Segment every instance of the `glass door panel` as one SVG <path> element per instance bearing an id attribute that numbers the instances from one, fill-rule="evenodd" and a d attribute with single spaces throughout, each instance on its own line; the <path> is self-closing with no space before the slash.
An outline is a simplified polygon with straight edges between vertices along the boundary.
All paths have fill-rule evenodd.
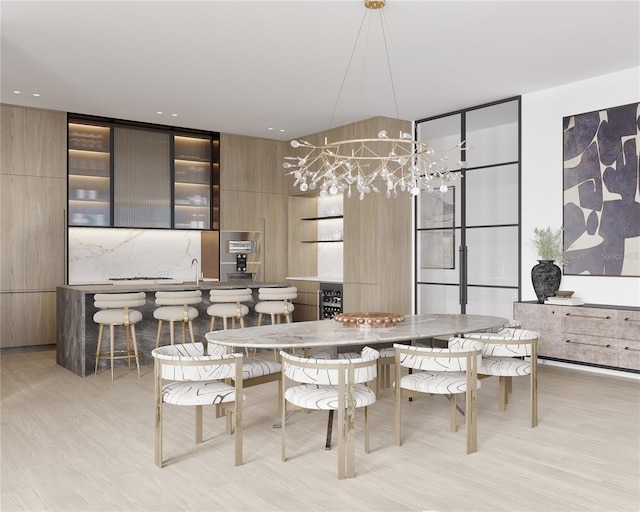
<path id="1" fill-rule="evenodd" d="M 70 226 L 109 226 L 111 221 L 110 215 L 111 177 L 110 126 L 68 122 L 68 222 Z"/>
<path id="2" fill-rule="evenodd" d="M 459 286 L 419 284 L 417 288 L 417 312 L 423 314 L 455 314 L 460 312 L 460 307 Z"/>
<path id="3" fill-rule="evenodd" d="M 455 170 L 460 168 L 458 162 L 461 158 L 461 154 L 460 150 L 452 151 L 461 141 L 461 114 L 455 114 L 448 116 L 440 117 L 417 125 L 417 140 L 426 143 L 434 149 L 436 158 L 446 155 L 448 158 L 448 166 L 450 170 Z"/>
<path id="4" fill-rule="evenodd" d="M 114 226 L 119 227 L 152 228 L 171 228 L 171 169 L 170 152 L 171 142 L 169 133 L 158 131 L 115 126 L 114 131 Z"/>
<path id="5" fill-rule="evenodd" d="M 493 288 L 469 286 L 468 291 L 468 304 L 466 309 L 466 313 L 502 317 L 509 319 L 513 317 L 513 303 L 518 301 L 518 289 Z"/>
<path id="6" fill-rule="evenodd" d="M 518 226 L 507 227 L 471 228 L 467 230 L 468 263 L 467 270 L 467 281 L 469 285 L 513 286 L 518 287 L 519 271 L 519 243 Z"/>
<path id="7" fill-rule="evenodd" d="M 466 145 L 467 151 L 466 156 L 467 168 L 498 164 L 508 162 L 515 162 L 519 160 L 519 100 L 507 102 L 468 111 L 466 115 Z"/>
<path id="8" fill-rule="evenodd" d="M 211 163 L 212 153 L 212 143 L 210 138 L 180 135 L 174 137 L 175 148 L 174 211 L 174 223 L 176 228 L 210 229 L 211 225 L 212 173 Z"/>
<path id="9" fill-rule="evenodd" d="M 518 193 L 519 181 L 518 165 L 508 165 L 504 166 L 485 168 L 467 171 L 464 179 L 468 189 L 474 192 L 466 195 L 466 226 L 482 226 L 504 224 L 510 224 L 517 225 L 519 217 L 519 197 Z"/>
<path id="10" fill-rule="evenodd" d="M 419 231 L 417 240 L 418 282 L 459 284 L 460 265 L 458 248 L 460 237 L 460 229 L 439 229 L 437 230 L 425 230 Z"/>

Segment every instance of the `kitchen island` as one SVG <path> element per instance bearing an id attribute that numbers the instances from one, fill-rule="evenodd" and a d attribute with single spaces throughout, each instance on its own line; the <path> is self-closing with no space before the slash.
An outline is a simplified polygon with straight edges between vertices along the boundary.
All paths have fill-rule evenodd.
<path id="1" fill-rule="evenodd" d="M 252 301 L 245 303 L 250 309 L 249 315 L 244 318 L 245 327 L 257 325 L 257 317 L 254 307 L 260 287 L 278 287 L 289 286 L 284 283 L 263 283 L 240 280 L 227 282 L 203 281 L 196 286 L 194 282 L 163 284 L 152 283 L 148 284 L 115 285 L 109 284 L 87 285 L 67 285 L 57 287 L 56 300 L 56 359 L 58 364 L 78 375 L 83 377 L 94 372 L 98 332 L 98 325 L 93 320 L 93 316 L 97 310 L 93 305 L 95 293 L 113 293 L 146 292 L 146 305 L 137 309 L 142 313 L 144 319 L 136 325 L 136 331 L 141 364 L 150 364 L 153 360 L 151 353 L 156 341 L 158 322 L 152 315 L 157 306 L 153 297 L 156 291 L 175 291 L 201 289 L 203 296 L 202 303 L 194 306 L 200 314 L 193 322 L 194 333 L 197 341 L 205 342 L 205 335 L 210 329 L 210 318 L 207 312 L 209 290 L 213 288 L 252 288 Z M 163 327 L 161 344 L 168 344 L 169 330 L 168 325 Z M 116 328 L 116 343 L 124 343 L 124 329 Z M 181 331 L 177 329 L 177 342 L 181 341 Z M 104 334 L 103 343 L 108 343 L 108 332 Z M 116 361 L 115 365 L 125 365 L 126 361 Z M 100 368 L 106 367 L 109 363 L 101 361 Z M 218 323 L 217 328 L 222 328 Z"/>

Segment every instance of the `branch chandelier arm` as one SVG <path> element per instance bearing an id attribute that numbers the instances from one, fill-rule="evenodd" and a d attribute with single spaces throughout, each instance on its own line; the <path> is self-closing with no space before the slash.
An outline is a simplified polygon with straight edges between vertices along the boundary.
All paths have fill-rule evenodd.
<path id="1" fill-rule="evenodd" d="M 432 179 L 439 180 L 439 190 L 444 193 L 448 190 L 447 184 L 455 179 L 447 164 L 447 156 L 436 158 L 434 149 L 425 142 L 414 140 L 411 134 L 401 132 L 398 138 L 389 138 L 384 129 L 378 133 L 378 138 L 352 139 L 329 143 L 325 137 L 325 145 L 315 145 L 303 140 L 291 140 L 291 146 L 301 152 L 308 150 L 304 156 L 286 156 L 282 167 L 291 170 L 286 174 L 295 176 L 294 187 L 299 187 L 302 193 L 320 186 L 320 196 L 333 195 L 347 191 L 347 196 L 351 197 L 353 185 L 362 201 L 369 192 L 380 192 L 376 184 L 386 187 L 386 197 L 397 197 L 399 191 L 417 195 L 423 190 L 433 191 Z M 380 15 L 386 57 L 391 83 L 396 114 L 399 118 L 383 17 Z M 364 22 L 363 18 L 331 118 L 332 123 Z M 365 8 L 370 9 L 381 9 L 385 4 L 384 0 L 365 0 Z M 463 149 L 464 141 L 445 152 Z M 461 170 L 466 163 L 457 160 Z"/>

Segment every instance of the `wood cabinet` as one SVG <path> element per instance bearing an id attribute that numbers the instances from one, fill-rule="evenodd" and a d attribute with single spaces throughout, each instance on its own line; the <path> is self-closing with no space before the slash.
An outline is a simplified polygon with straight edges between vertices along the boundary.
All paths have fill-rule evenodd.
<path id="1" fill-rule="evenodd" d="M 319 312 L 318 295 L 319 283 L 314 281 L 294 280 L 288 280 L 288 284 L 297 288 L 297 298 L 293 302 L 294 306 L 293 317 L 293 321 L 311 321 L 318 320 Z"/>
<path id="2" fill-rule="evenodd" d="M 521 321 L 524 328 L 536 331 L 540 334 L 538 349 L 539 356 L 572 362 L 629 370 L 640 371 L 640 308 L 616 306 L 595 305 L 575 306 L 563 306 L 540 304 L 536 302 L 516 302 L 514 306 L 514 318 Z"/>
<path id="3" fill-rule="evenodd" d="M 6 105 L 1 105 L 2 143 L 0 174 L 0 304 L 0 348 L 55 344 L 55 287 L 63 284 L 65 277 L 65 210 L 67 174 L 66 155 L 66 113 Z"/>
<path id="4" fill-rule="evenodd" d="M 69 188 L 68 205 L 69 213 L 68 226 L 146 228 L 166 228 L 207 230 L 219 228 L 219 136 L 211 132 L 194 132 L 166 127 L 83 116 L 70 116 L 68 124 L 68 166 Z"/>
<path id="5" fill-rule="evenodd" d="M 263 281 L 268 282 L 283 282 L 287 275 L 287 199 L 284 175 L 282 166 L 284 142 L 222 133 L 220 143 L 220 166 L 223 171 L 220 175 L 220 226 L 222 230 L 237 231 L 258 231 L 263 233 Z"/>

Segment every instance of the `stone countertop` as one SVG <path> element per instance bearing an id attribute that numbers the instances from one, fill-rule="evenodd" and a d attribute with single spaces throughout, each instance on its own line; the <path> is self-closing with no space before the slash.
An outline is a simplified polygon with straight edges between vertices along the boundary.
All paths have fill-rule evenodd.
<path id="1" fill-rule="evenodd" d="M 256 289 L 262 287 L 282 287 L 289 286 L 285 283 L 273 283 L 257 282 L 242 280 L 226 281 L 228 282 L 210 281 L 201 282 L 196 286 L 194 281 L 186 281 L 181 283 L 161 284 L 156 283 L 144 284 L 119 285 L 100 283 L 96 284 L 74 285 L 61 285 L 57 288 L 73 290 L 89 293 L 117 293 L 141 291 L 157 291 L 161 290 L 172 291 L 176 291 L 188 289 L 194 289 L 209 290 L 213 288 L 247 288 Z"/>
<path id="2" fill-rule="evenodd" d="M 208 332 L 204 335 L 208 341 L 222 345 L 241 348 L 280 349 L 347 346 L 356 345 L 361 346 L 395 342 L 456 335 L 463 333 L 483 331 L 487 329 L 502 327 L 508 323 L 507 318 L 479 315 L 453 314 L 425 314 L 423 315 L 407 315 L 404 321 L 392 327 L 369 328 L 347 327 L 336 321 L 326 320 L 287 323 L 234 330 Z"/>

